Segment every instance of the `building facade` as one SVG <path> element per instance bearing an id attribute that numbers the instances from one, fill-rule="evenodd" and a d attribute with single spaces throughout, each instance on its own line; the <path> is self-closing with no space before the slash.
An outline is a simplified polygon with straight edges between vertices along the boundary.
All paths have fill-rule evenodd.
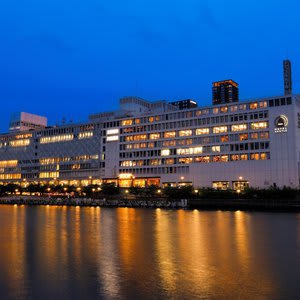
<path id="1" fill-rule="evenodd" d="M 196 187 L 204 187 L 241 189 L 246 186 L 265 188 L 271 186 L 299 188 L 300 126 L 300 98 L 297 94 L 249 101 L 184 109 L 179 109 L 165 101 L 149 102 L 140 98 L 130 97 L 121 99 L 119 111 L 95 114 L 85 124 L 72 124 L 0 134 L 0 183 L 19 182 L 17 183 L 42 182 L 81 185 L 105 182 L 114 182 L 122 187 L 155 185 L 164 186 L 177 186 L 191 184 Z"/>
<path id="2" fill-rule="evenodd" d="M 212 97 L 213 103 L 214 105 L 223 104 L 227 103 L 238 102 L 239 98 L 239 93 L 238 84 L 234 81 L 230 79 L 231 80 L 226 80 L 215 82 L 213 82 L 212 87 L 212 93 L 213 99 Z"/>

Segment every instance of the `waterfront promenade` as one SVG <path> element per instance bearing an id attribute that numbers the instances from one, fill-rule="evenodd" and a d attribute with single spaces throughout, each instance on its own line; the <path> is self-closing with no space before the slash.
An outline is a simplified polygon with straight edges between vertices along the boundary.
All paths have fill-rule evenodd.
<path id="1" fill-rule="evenodd" d="M 33 196 L 9 196 L 0 198 L 0 204 L 5 205 L 41 205 L 64 206 L 97 207 L 121 207 L 144 208 L 186 209 L 207 209 L 212 210 L 216 209 L 231 210 L 283 210 L 300 211 L 300 197 L 293 198 L 267 199 L 226 199 L 222 198 L 212 199 L 178 199 L 174 200 L 165 198 L 146 198 L 148 199 L 129 197 L 131 198 L 120 198 L 108 199 L 104 198 L 100 199 L 82 198 L 63 198 L 55 197 Z"/>

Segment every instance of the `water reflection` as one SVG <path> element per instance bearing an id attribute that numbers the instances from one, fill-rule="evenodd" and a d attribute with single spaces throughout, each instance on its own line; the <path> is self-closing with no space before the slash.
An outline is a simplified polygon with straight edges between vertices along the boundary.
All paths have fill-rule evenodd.
<path id="1" fill-rule="evenodd" d="M 0 206 L 0 293 L 2 299 L 77 299 L 162 298 L 225 298 L 236 299 L 293 298 L 300 293 L 300 288 L 297 283 L 300 273 L 300 214 L 279 214 L 236 212 L 171 211 L 158 209 L 152 210 L 120 208 L 116 209 L 51 207 Z"/>

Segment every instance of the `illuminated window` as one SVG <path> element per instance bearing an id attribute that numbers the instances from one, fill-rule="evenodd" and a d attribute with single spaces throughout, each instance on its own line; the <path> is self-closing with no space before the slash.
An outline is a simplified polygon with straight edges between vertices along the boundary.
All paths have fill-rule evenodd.
<path id="1" fill-rule="evenodd" d="M 0 174 L 0 179 L 3 180 L 19 179 L 21 179 L 21 174 L 19 173 L 17 174 Z"/>
<path id="2" fill-rule="evenodd" d="M 177 149 L 176 153 L 179 155 L 184 155 L 195 154 L 199 154 L 203 152 L 203 147 L 196 147 L 192 148 L 185 148 Z"/>
<path id="3" fill-rule="evenodd" d="M 262 108 L 267 108 L 267 101 L 263 101 L 259 102 L 259 107 Z"/>
<path id="4" fill-rule="evenodd" d="M 224 113 L 228 112 L 228 107 L 226 106 L 222 106 L 224 107 L 220 107 L 220 112 L 222 113 Z"/>
<path id="5" fill-rule="evenodd" d="M 258 139 L 258 134 L 256 131 L 255 133 L 251 133 L 251 139 Z"/>
<path id="6" fill-rule="evenodd" d="M 39 178 L 58 178 L 59 176 L 59 172 L 42 172 L 39 174 Z"/>
<path id="7" fill-rule="evenodd" d="M 49 143 L 62 142 L 69 141 L 73 140 L 74 137 L 73 134 L 66 134 L 64 135 L 59 135 L 47 137 L 43 137 L 40 139 L 40 143 L 43 144 Z"/>
<path id="8" fill-rule="evenodd" d="M 118 135 L 115 135 L 111 136 L 107 136 L 107 140 L 106 138 L 107 142 L 111 142 L 118 141 L 119 140 L 119 136 Z"/>
<path id="9" fill-rule="evenodd" d="M 248 154 L 241 154 L 240 157 L 241 160 L 248 160 Z"/>
<path id="10" fill-rule="evenodd" d="M 220 159 L 221 162 L 228 162 L 229 158 L 228 155 L 222 155 Z"/>
<path id="11" fill-rule="evenodd" d="M 18 160 L 8 160 L 6 161 L 0 161 L 0 166 L 1 168 L 16 167 L 18 163 Z"/>
<path id="12" fill-rule="evenodd" d="M 165 149 L 161 150 L 161 156 L 169 156 L 171 152 L 170 149 Z"/>
<path id="13" fill-rule="evenodd" d="M 161 165 L 161 160 L 159 159 L 150 159 L 150 165 Z"/>
<path id="14" fill-rule="evenodd" d="M 232 106 L 230 108 L 231 113 L 232 112 L 236 112 L 238 108 L 238 106 L 236 105 Z"/>
<path id="15" fill-rule="evenodd" d="M 169 158 L 165 160 L 165 164 L 174 164 L 175 162 L 173 158 Z"/>
<path id="16" fill-rule="evenodd" d="M 115 135 L 119 134 L 119 129 L 117 128 L 113 128 L 115 129 L 108 129 L 107 131 L 107 135 Z"/>
<path id="17" fill-rule="evenodd" d="M 172 140 L 170 141 L 164 141 L 163 144 L 164 147 L 175 146 L 176 146 L 176 140 Z"/>
<path id="18" fill-rule="evenodd" d="M 130 167 L 135 166 L 135 163 L 133 161 L 129 160 L 127 161 L 122 161 L 121 163 L 121 167 Z"/>
<path id="19" fill-rule="evenodd" d="M 244 134 L 239 134 L 239 140 L 241 141 L 248 140 L 248 134 L 246 133 Z"/>
<path id="20" fill-rule="evenodd" d="M 174 131 L 170 131 L 172 132 L 165 132 L 164 134 L 164 138 L 172 138 L 176 137 L 176 132 Z"/>
<path id="21" fill-rule="evenodd" d="M 258 129 L 263 129 L 268 128 L 268 122 L 258 122 L 254 123 L 251 123 L 251 129 L 255 130 Z"/>
<path id="22" fill-rule="evenodd" d="M 30 143 L 30 139 L 23 139 L 21 140 L 14 140 L 9 142 L 9 145 L 12 147 L 21 147 L 28 146 Z"/>
<path id="23" fill-rule="evenodd" d="M 78 136 L 78 139 L 85 139 L 93 137 L 93 132 L 80 132 Z"/>
<path id="24" fill-rule="evenodd" d="M 213 114 L 218 114 L 219 112 L 219 108 L 213 108 Z"/>
<path id="25" fill-rule="evenodd" d="M 231 127 L 231 131 L 234 132 L 240 131 L 247 130 L 247 124 L 235 124 L 237 125 L 232 125 Z"/>
<path id="26" fill-rule="evenodd" d="M 149 142 L 148 144 L 148 148 L 154 148 L 155 146 L 154 142 Z"/>
<path id="27" fill-rule="evenodd" d="M 181 130 L 180 132 L 179 130 L 179 135 L 180 137 L 187 136 L 191 136 L 192 134 L 192 130 Z"/>
<path id="28" fill-rule="evenodd" d="M 196 135 L 200 135 L 209 134 L 209 128 L 200 128 L 196 129 Z"/>
<path id="29" fill-rule="evenodd" d="M 203 163 L 201 162 L 205 163 L 209 163 L 210 161 L 210 157 L 208 156 L 201 156 L 199 157 L 195 157 L 195 161 L 198 162 Z"/>
<path id="30" fill-rule="evenodd" d="M 160 137 L 160 133 L 153 133 L 149 135 L 149 138 L 153 140 L 161 138 Z"/>
<path id="31" fill-rule="evenodd" d="M 154 122 L 154 117 L 152 116 L 153 117 L 149 117 L 149 119 L 148 119 L 150 123 Z"/>
<path id="32" fill-rule="evenodd" d="M 231 155 L 231 160 L 234 161 L 238 161 L 240 158 L 240 156 L 236 154 L 232 154 L 234 155 Z"/>
<path id="33" fill-rule="evenodd" d="M 192 163 L 193 162 L 193 158 L 189 157 L 187 158 L 180 158 L 179 157 L 178 162 L 184 164 Z"/>
<path id="34" fill-rule="evenodd" d="M 145 134 L 139 134 L 141 135 L 137 135 L 133 136 L 133 140 L 137 141 L 142 140 L 146 140 L 147 139 L 147 135 Z"/>
<path id="35" fill-rule="evenodd" d="M 122 124 L 122 126 L 132 125 L 133 124 L 133 120 L 131 119 L 127 119 L 129 120 L 123 120 L 121 124 Z"/>
<path id="36" fill-rule="evenodd" d="M 246 110 L 247 107 L 246 104 L 240 104 L 239 106 L 239 110 Z"/>
<path id="37" fill-rule="evenodd" d="M 220 146 L 212 146 L 212 152 L 220 152 Z"/>
<path id="38" fill-rule="evenodd" d="M 225 190 L 229 189 L 229 182 L 227 181 L 216 181 L 212 183 L 213 190 L 214 189 L 221 190 Z"/>
<path id="39" fill-rule="evenodd" d="M 258 153 L 251 153 L 250 155 L 250 159 L 253 160 L 259 160 L 260 158 L 260 154 Z"/>
<path id="40" fill-rule="evenodd" d="M 230 141 L 229 140 L 229 139 L 228 135 L 223 135 L 225 136 L 221 136 L 220 139 L 220 140 L 222 143 Z"/>
<path id="41" fill-rule="evenodd" d="M 213 156 L 213 157 L 212 161 L 215 162 L 220 162 L 221 157 L 219 156 Z"/>
<path id="42" fill-rule="evenodd" d="M 136 119 L 135 120 L 135 124 L 140 124 L 140 122 L 141 122 L 139 118 L 138 118 Z"/>
<path id="43" fill-rule="evenodd" d="M 219 133 L 223 133 L 227 132 L 228 129 L 227 126 L 220 126 L 218 127 L 213 127 L 213 133 L 217 134 Z"/>
<path id="44" fill-rule="evenodd" d="M 249 106 L 249 108 L 253 110 L 258 108 L 258 103 L 256 102 L 252 103 L 250 103 Z"/>
<path id="45" fill-rule="evenodd" d="M 269 139 L 269 132 L 265 131 L 267 132 L 261 132 L 260 134 L 260 138 L 263 139 Z"/>

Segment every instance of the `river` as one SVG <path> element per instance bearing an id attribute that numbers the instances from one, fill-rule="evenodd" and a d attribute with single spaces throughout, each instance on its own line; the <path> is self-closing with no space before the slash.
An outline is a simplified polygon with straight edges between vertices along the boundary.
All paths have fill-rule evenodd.
<path id="1" fill-rule="evenodd" d="M 178 210 L 119 208 L 69 207 L 41 206 L 33 207 L 1 205 L 0 210 L 0 299 L 200 299 L 300 299 L 300 213 L 272 213 L 262 212 Z"/>

